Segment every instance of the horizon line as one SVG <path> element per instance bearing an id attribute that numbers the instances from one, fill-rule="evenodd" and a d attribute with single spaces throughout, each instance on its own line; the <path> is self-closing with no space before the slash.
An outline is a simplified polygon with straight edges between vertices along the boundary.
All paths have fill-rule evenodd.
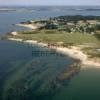
<path id="1" fill-rule="evenodd" d="M 4 6 L 100 6 L 100 5 L 0 5 L 1 7 Z"/>

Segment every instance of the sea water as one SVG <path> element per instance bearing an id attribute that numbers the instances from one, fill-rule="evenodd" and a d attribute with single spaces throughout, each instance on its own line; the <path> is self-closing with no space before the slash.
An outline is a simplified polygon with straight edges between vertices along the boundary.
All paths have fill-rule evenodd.
<path id="1" fill-rule="evenodd" d="M 34 55 L 31 53 L 37 50 L 40 51 L 45 49 L 40 47 L 34 46 L 30 46 L 29 44 L 25 44 L 17 42 L 8 41 L 0 40 L 0 100 L 1 100 L 3 94 L 7 94 L 4 92 L 9 88 L 19 83 L 22 84 L 27 84 L 33 89 L 31 92 L 32 94 L 32 91 L 43 91 L 45 94 L 46 89 L 47 88 L 43 86 L 47 86 L 47 87 L 51 84 L 51 80 L 55 80 L 55 76 L 57 77 L 62 71 L 69 67 L 69 65 L 73 63 L 74 62 L 72 58 L 66 57 L 61 57 L 57 55 L 55 55 L 43 56 L 45 55 L 39 56 Z M 46 18 L 63 15 L 100 15 L 100 7 L 45 7 L 41 6 L 43 7 L 14 7 L 12 8 L 17 10 L 16 11 L 0 12 L 0 36 L 4 35 L 8 32 L 19 30 L 27 30 L 27 28 L 20 27 L 14 26 L 11 24 L 15 24 L 23 21 L 40 19 L 41 18 Z M 95 100 L 99 100 L 100 98 L 100 70 L 98 69 L 86 69 L 82 70 L 82 68 L 79 73 L 63 84 L 58 84 L 61 88 L 57 90 L 54 89 L 54 94 L 52 95 L 48 95 L 47 99 L 45 98 L 47 100 Z M 41 90 L 41 89 L 45 88 L 45 91 Z M 40 100 L 40 98 L 35 99 Z M 48 51 L 47 49 L 44 50 Z M 18 100 L 20 99 L 15 99 Z"/>

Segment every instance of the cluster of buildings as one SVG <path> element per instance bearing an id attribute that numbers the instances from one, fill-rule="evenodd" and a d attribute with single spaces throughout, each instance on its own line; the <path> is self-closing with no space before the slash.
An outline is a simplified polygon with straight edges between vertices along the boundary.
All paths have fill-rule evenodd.
<path id="1" fill-rule="evenodd" d="M 85 33 L 94 34 L 98 31 L 96 30 L 100 30 L 100 20 L 95 20 L 94 16 L 93 19 L 90 17 L 88 18 L 87 16 L 85 19 L 81 19 L 81 17 L 74 17 L 76 18 L 72 17 L 65 17 L 63 18 L 57 17 L 55 18 L 51 18 L 44 20 L 46 19 L 41 20 L 43 19 L 35 21 L 20 22 L 22 23 L 20 24 L 33 24 L 39 26 L 39 29 L 47 29 L 51 30 L 55 29 L 61 31 L 65 31 L 71 33 L 79 32 L 81 33 Z M 83 16 L 82 18 L 84 18 Z M 89 19 L 90 18 L 92 19 Z"/>
<path id="2" fill-rule="evenodd" d="M 45 28 L 48 29 L 58 29 L 60 31 L 64 31 L 72 33 L 74 32 L 87 33 L 93 34 L 96 33 L 97 30 L 100 30 L 100 22 L 96 20 L 89 20 L 83 21 L 85 20 L 73 21 L 69 21 L 62 19 L 64 20 L 60 19 L 50 19 L 46 22 L 48 23 L 45 23 Z"/>

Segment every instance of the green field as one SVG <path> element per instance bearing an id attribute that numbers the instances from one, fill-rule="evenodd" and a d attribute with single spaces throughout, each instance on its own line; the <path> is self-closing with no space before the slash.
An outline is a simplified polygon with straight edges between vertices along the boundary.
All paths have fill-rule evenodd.
<path id="1" fill-rule="evenodd" d="M 100 42 L 98 38 L 94 35 L 89 34 L 75 33 L 68 33 L 63 31 L 59 32 L 61 31 L 51 30 L 43 30 L 41 31 L 33 31 L 19 32 L 20 33 L 16 36 L 14 37 L 17 38 L 21 38 L 25 40 L 29 39 L 36 40 L 44 42 L 54 43 L 59 42 L 69 43 L 78 44 L 90 43 L 94 43 L 99 44 Z"/>

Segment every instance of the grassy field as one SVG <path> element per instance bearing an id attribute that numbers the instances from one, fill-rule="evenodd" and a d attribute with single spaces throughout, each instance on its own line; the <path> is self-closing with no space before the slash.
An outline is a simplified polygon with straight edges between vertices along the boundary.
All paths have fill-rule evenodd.
<path id="1" fill-rule="evenodd" d="M 98 38 L 94 35 L 88 34 L 74 33 L 69 33 L 61 31 L 60 33 L 60 31 L 52 30 L 44 30 L 40 31 L 32 31 L 34 32 L 30 31 L 24 32 L 18 32 L 20 33 L 16 36 L 14 37 L 17 38 L 21 38 L 25 40 L 30 39 L 36 40 L 44 42 L 54 43 L 59 42 L 69 43 L 78 44 L 90 43 L 94 43 L 99 44 L 100 42 Z"/>

